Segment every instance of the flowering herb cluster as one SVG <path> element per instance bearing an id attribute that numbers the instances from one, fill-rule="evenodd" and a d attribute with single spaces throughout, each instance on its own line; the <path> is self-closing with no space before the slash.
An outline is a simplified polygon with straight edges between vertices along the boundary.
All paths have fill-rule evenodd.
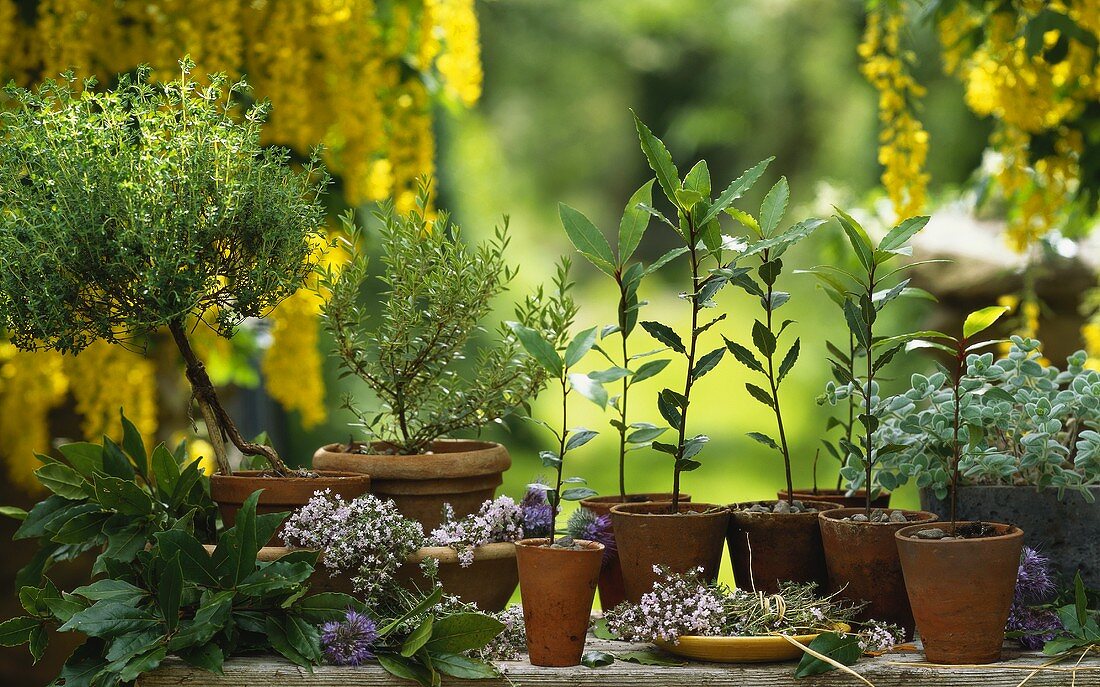
<path id="1" fill-rule="evenodd" d="M 706 582 L 699 568 L 680 575 L 657 565 L 658 578 L 651 591 L 643 595 L 638 604 L 626 602 L 606 613 L 608 628 L 621 638 L 634 641 L 656 641 L 677 642 L 681 636 L 754 636 L 784 634 L 792 635 L 834 630 L 837 623 L 849 622 L 861 608 L 834 596 L 820 597 L 814 584 L 785 583 L 775 595 L 766 595 Z M 873 636 L 868 638 L 868 645 L 886 645 L 885 635 L 897 635 L 892 628 L 876 626 Z"/>
<path id="2" fill-rule="evenodd" d="M 1049 559 L 1031 547 L 1023 547 L 1013 602 L 1005 630 L 1016 637 L 1022 646 L 1030 650 L 1038 650 L 1063 630 L 1063 625 L 1056 611 L 1046 604 L 1057 590 Z"/>
<path id="3" fill-rule="evenodd" d="M 377 624 L 369 617 L 350 608 L 342 621 L 331 621 L 322 625 L 320 640 L 322 650 L 326 660 L 333 665 L 343 665 L 358 666 L 377 658 L 371 649 L 378 638 Z"/>
<path id="4" fill-rule="evenodd" d="M 422 547 L 424 537 L 422 525 L 403 516 L 392 502 L 368 494 L 349 501 L 327 489 L 318 492 L 286 521 L 283 535 L 285 543 L 292 547 L 318 549 L 323 552 L 322 564 L 333 571 L 352 573 L 354 587 L 369 598 L 388 583 L 409 555 Z"/>
<path id="5" fill-rule="evenodd" d="M 551 531 L 553 527 L 553 510 L 549 502 L 545 488 L 541 483 L 530 484 L 520 504 L 522 512 L 524 537 L 531 538 L 549 537 Z"/>
<path id="6" fill-rule="evenodd" d="M 580 507 L 572 513 L 567 522 L 566 529 L 569 536 L 576 540 L 584 540 L 597 542 L 604 545 L 603 558 L 604 565 L 616 559 L 618 554 L 610 514 L 597 514 L 588 508 Z"/>
<path id="7" fill-rule="evenodd" d="M 491 543 L 516 541 L 524 537 L 524 511 L 511 497 L 502 496 L 492 500 L 486 500 L 480 507 L 478 512 L 459 519 L 455 518 L 453 508 L 448 504 L 444 504 L 444 522 L 432 532 L 428 540 L 428 545 L 450 547 L 457 552 L 461 567 L 468 567 L 474 562 L 474 548 Z"/>

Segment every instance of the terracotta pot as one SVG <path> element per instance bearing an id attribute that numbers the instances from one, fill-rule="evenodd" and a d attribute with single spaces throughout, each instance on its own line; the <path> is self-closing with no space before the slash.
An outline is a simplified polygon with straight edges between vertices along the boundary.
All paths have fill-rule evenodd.
<path id="1" fill-rule="evenodd" d="M 423 524 L 426 534 L 441 525 L 443 503 L 450 503 L 459 518 L 476 512 L 484 501 L 494 498 L 495 492 L 502 482 L 502 473 L 512 465 L 507 451 L 501 444 L 479 441 L 444 439 L 432 444 L 432 453 L 409 455 L 345 453 L 341 444 L 331 444 L 318 449 L 314 455 L 313 466 L 320 470 L 337 470 L 371 475 L 371 492 L 380 497 L 392 499 L 402 514 Z"/>
<path id="2" fill-rule="evenodd" d="M 739 588 L 773 594 L 778 591 L 779 582 L 816 582 L 821 590 L 825 589 L 828 579 L 817 513 L 839 508 L 838 504 L 803 500 L 803 505 L 817 511 L 797 513 L 760 513 L 741 510 L 757 503 L 774 506 L 775 501 L 741 503 L 730 505 L 730 520 L 726 536 L 736 583 Z"/>
<path id="3" fill-rule="evenodd" d="M 717 576 L 722 557 L 729 516 L 727 508 L 710 504 L 681 503 L 678 514 L 671 512 L 672 503 L 665 502 L 651 503 L 615 505 L 611 510 L 613 526 L 622 570 L 625 596 L 628 601 L 638 602 L 643 594 L 651 590 L 656 577 L 653 565 L 664 565 L 673 572 L 682 573 L 700 566 L 706 578 L 714 580 Z"/>
<path id="4" fill-rule="evenodd" d="M 1014 594 L 1024 537 L 1023 531 L 1012 525 L 988 523 L 997 530 L 999 536 L 943 541 L 912 538 L 914 534 L 927 526 L 918 525 L 902 528 L 895 535 L 909 598 L 926 657 L 930 662 L 949 664 L 980 664 L 996 662 L 1001 656 L 1005 627 Z M 940 528 L 952 534 L 950 524 L 942 524 Z"/>
<path id="5" fill-rule="evenodd" d="M 868 603 L 856 620 L 874 619 L 898 625 L 905 629 L 908 638 L 912 636 L 914 623 L 894 536 L 895 532 L 912 524 L 933 522 L 938 516 L 922 511 L 903 511 L 911 520 L 905 523 L 875 523 L 843 521 L 844 518 L 865 512 L 863 508 L 849 508 L 826 511 L 818 514 L 828 574 L 829 591 L 839 593 L 841 597 Z"/>
<path id="6" fill-rule="evenodd" d="M 601 608 L 606 611 L 625 601 L 622 570 L 617 551 L 615 555 L 605 560 L 600 576 L 598 590 Z M 600 515 L 610 514 L 611 507 L 623 503 L 668 502 L 673 495 L 669 492 L 662 493 L 637 493 L 627 494 L 625 498 L 621 495 L 599 496 L 580 501 L 580 505 Z M 690 502 L 691 496 L 687 494 L 680 494 L 680 500 Z"/>
<path id="7" fill-rule="evenodd" d="M 465 568 L 460 565 L 457 551 L 448 547 L 425 547 L 408 557 L 405 564 L 398 572 L 399 578 L 406 586 L 429 590 L 428 581 L 420 569 L 420 563 L 427 558 L 433 558 L 439 562 L 438 576 L 445 593 L 457 596 L 465 602 L 475 604 L 481 610 L 487 612 L 498 612 L 504 609 L 515 591 L 519 580 L 516 559 L 516 547 L 512 542 L 487 544 L 473 549 L 473 563 Z"/>
<path id="8" fill-rule="evenodd" d="M 603 554 L 603 544 L 578 539 L 579 550 L 556 549 L 545 546 L 549 539 L 523 539 L 515 544 L 529 660 L 535 666 L 563 667 L 579 665 L 583 652 Z"/>
<path id="9" fill-rule="evenodd" d="M 349 501 L 369 491 L 371 481 L 368 475 L 336 471 L 317 470 L 318 477 L 273 477 L 261 471 L 239 471 L 231 475 L 213 474 L 210 479 L 211 498 L 217 502 L 225 527 L 234 526 L 237 511 L 251 493 L 259 489 L 263 490 L 257 503 L 257 514 L 294 511 L 307 503 L 316 491 L 328 489 Z M 281 543 L 282 528 L 267 543 L 274 545 Z"/>
<path id="10" fill-rule="evenodd" d="M 314 572 L 308 579 L 309 588 L 311 593 L 326 592 L 337 592 L 357 596 L 349 576 L 342 574 L 331 573 L 321 564 L 319 560 Z M 301 549 L 278 546 L 268 546 L 260 548 L 256 559 L 261 562 L 275 562 L 287 555 Z M 215 545 L 203 545 L 205 550 L 211 555 L 215 549 Z"/>
<path id="11" fill-rule="evenodd" d="M 793 498 L 799 500 L 825 502 L 832 503 L 844 508 L 860 508 L 866 505 L 866 490 L 859 490 L 851 496 L 847 496 L 847 491 L 840 489 L 821 489 L 815 494 L 812 489 L 794 489 Z M 872 508 L 887 508 L 891 497 L 891 493 L 882 493 L 872 501 Z M 786 489 L 777 492 L 777 499 L 786 499 L 787 495 Z"/>

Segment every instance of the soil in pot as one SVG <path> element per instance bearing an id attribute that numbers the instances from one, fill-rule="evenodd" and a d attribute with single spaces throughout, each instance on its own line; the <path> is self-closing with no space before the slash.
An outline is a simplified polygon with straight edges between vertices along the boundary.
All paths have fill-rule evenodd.
<path id="1" fill-rule="evenodd" d="M 1083 495 L 1067 490 L 1060 500 L 1056 488 L 1038 489 L 1032 486 L 982 485 L 963 485 L 958 490 L 958 519 L 969 521 L 983 519 L 1014 524 L 1024 532 L 1024 545 L 1037 549 L 1047 556 L 1066 580 L 1072 580 L 1078 569 L 1087 587 L 1100 588 L 1100 537 L 1095 536 L 1100 529 L 1100 485 L 1086 487 L 1094 499 L 1091 503 Z M 940 515 L 941 521 L 949 516 L 949 505 L 938 499 L 929 490 L 921 489 L 921 508 Z"/>
<path id="2" fill-rule="evenodd" d="M 656 577 L 653 569 L 654 565 L 663 565 L 673 572 L 682 573 L 698 567 L 707 579 L 716 579 L 721 561 L 729 517 L 728 508 L 711 504 L 680 503 L 678 512 L 674 513 L 670 501 L 638 504 L 620 504 L 611 509 L 612 522 L 621 565 L 626 600 L 637 603 L 643 594 L 651 590 Z"/>
<path id="3" fill-rule="evenodd" d="M 621 564 L 616 550 L 612 556 L 606 557 L 599 579 L 598 591 L 601 608 L 605 610 L 611 609 L 625 601 L 625 595 Z M 670 502 L 673 494 L 666 492 L 664 493 L 634 493 L 625 495 L 598 496 L 580 501 L 580 505 L 599 515 L 609 514 L 612 507 L 624 503 Z M 680 494 L 679 499 L 690 503 L 692 497 L 688 494 Z"/>
<path id="4" fill-rule="evenodd" d="M 529 660 L 535 666 L 562 667 L 579 665 L 584 648 L 596 588 L 603 557 L 603 544 L 576 539 L 572 548 L 550 547 L 548 539 L 526 539 L 515 543 Z"/>
<path id="5" fill-rule="evenodd" d="M 793 506 L 783 499 L 776 501 L 748 502 L 731 505 L 727 540 L 737 588 L 774 594 L 778 592 L 780 582 L 816 582 L 821 590 L 826 587 L 828 579 L 817 513 L 840 508 L 834 503 L 795 500 Z"/>
<path id="6" fill-rule="evenodd" d="M 844 508 L 855 508 L 864 507 L 866 503 L 866 490 L 859 490 L 851 496 L 847 496 L 847 491 L 842 489 L 819 489 L 815 492 L 811 489 L 795 489 L 792 496 L 796 499 L 806 501 L 828 502 Z M 872 508 L 888 508 L 891 493 L 882 493 L 872 501 Z M 786 499 L 788 493 L 784 490 L 777 492 L 777 499 Z"/>
<path id="7" fill-rule="evenodd" d="M 426 532 L 430 532 L 441 524 L 443 503 L 450 503 L 457 518 L 475 513 L 484 501 L 494 498 L 496 490 L 502 482 L 502 473 L 510 467 L 511 461 L 507 451 L 502 445 L 491 442 L 446 439 L 432 443 L 432 453 L 413 455 L 397 455 L 384 453 L 384 446 L 375 443 L 371 449 L 366 449 L 364 444 L 332 444 L 318 449 L 314 455 L 313 466 L 320 470 L 336 470 L 371 475 L 371 492 L 380 497 L 392 499 L 402 514 L 423 524 Z M 361 453 L 372 449 L 376 453 Z"/>
<path id="8" fill-rule="evenodd" d="M 213 474 L 210 479 L 211 498 L 217 503 L 225 527 L 232 527 L 235 523 L 236 513 L 250 494 L 259 489 L 263 490 L 257 503 L 257 514 L 294 511 L 306 504 L 316 491 L 330 489 L 334 493 L 350 501 L 369 491 L 371 484 L 369 475 L 338 471 L 317 470 L 312 477 L 278 477 L 262 471 L 239 471 L 231 475 Z M 267 544 L 274 546 L 282 543 L 282 527 Z"/>
<path id="9" fill-rule="evenodd" d="M 498 612 L 503 610 L 514 593 L 519 580 L 516 559 L 516 546 L 510 542 L 487 544 L 473 549 L 473 563 L 466 567 L 461 567 L 457 551 L 448 547 L 425 547 L 409 556 L 397 575 L 404 585 L 410 588 L 430 589 L 430 584 L 419 565 L 428 557 L 438 561 L 438 578 L 446 594 L 455 595 L 465 602 L 475 604 L 483 612 Z"/>
<path id="10" fill-rule="evenodd" d="M 958 664 L 981 664 L 999 661 L 1004 640 L 1004 629 L 1013 599 L 1024 536 L 1020 529 L 1011 525 L 975 522 L 958 522 L 953 530 L 949 523 L 912 525 L 898 530 L 895 535 L 908 595 L 927 659 L 935 663 Z"/>
<path id="11" fill-rule="evenodd" d="M 828 575 L 828 589 L 846 598 L 867 603 L 857 620 L 875 619 L 895 624 L 905 629 L 908 638 L 912 636 L 914 623 L 894 536 L 895 532 L 910 525 L 935 521 L 938 516 L 922 511 L 876 510 L 868 521 L 864 507 L 824 511 L 818 514 Z"/>

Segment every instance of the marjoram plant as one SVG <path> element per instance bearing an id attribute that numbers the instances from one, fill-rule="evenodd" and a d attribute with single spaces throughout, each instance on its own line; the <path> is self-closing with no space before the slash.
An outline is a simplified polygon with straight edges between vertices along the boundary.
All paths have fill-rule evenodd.
<path id="1" fill-rule="evenodd" d="M 636 328 L 640 310 L 647 302 L 639 300 L 638 290 L 643 279 L 661 267 L 665 261 L 659 260 L 647 268 L 640 262 L 630 262 L 648 227 L 651 217 L 645 207 L 651 205 L 653 180 L 649 180 L 630 197 L 620 221 L 617 242 L 617 251 L 613 251 L 601 231 L 582 213 L 564 204 L 559 204 L 559 215 L 570 241 L 585 258 L 600 271 L 615 280 L 619 293 L 616 324 L 608 325 L 599 330 L 601 341 L 614 334 L 618 334 L 618 360 L 597 345 L 595 349 L 606 357 L 613 367 L 588 374 L 593 380 L 602 383 L 621 383 L 621 393 L 608 399 L 617 416 L 610 421 L 619 434 L 618 460 L 620 497 L 625 501 L 627 494 L 625 470 L 627 452 L 647 447 L 668 429 L 646 422 L 630 422 L 628 418 L 630 389 L 635 384 L 658 374 L 670 363 L 668 359 L 657 359 L 635 364 L 660 352 L 653 350 L 632 355 L 629 351 L 630 336 Z"/>
<path id="2" fill-rule="evenodd" d="M 330 294 L 321 312 L 329 332 L 333 335 L 343 376 L 354 375 L 364 381 L 381 403 L 378 411 L 361 411 L 347 398 L 345 403 L 376 446 L 363 449 L 407 455 L 427 452 L 435 441 L 458 432 L 480 429 L 523 407 L 543 388 L 547 377 L 541 366 L 524 354 L 512 330 L 502 325 L 471 354 L 472 342 L 484 331 L 480 323 L 491 314 L 493 300 L 507 289 L 517 272 L 502 257 L 509 242 L 506 223 L 496 231 L 494 238 L 473 248 L 464 244 L 459 228 L 443 213 L 429 219 L 429 185 L 422 182 L 415 210 L 401 215 L 387 202 L 377 212 L 384 271 L 378 278 L 384 286 L 378 313 L 359 301 L 372 277 L 368 269 L 365 232 L 345 216 L 344 226 L 352 259 L 340 270 L 329 269 L 320 279 L 320 289 Z M 536 327 L 549 305 L 536 297 L 523 300 L 515 316 L 525 326 Z M 468 357 L 473 358 L 469 369 L 462 369 Z"/>
<path id="3" fill-rule="evenodd" d="M 676 444 L 653 441 L 652 447 L 673 457 L 672 511 L 678 513 L 681 473 L 701 466 L 696 457 L 710 438 L 702 434 L 688 437 L 687 430 L 692 388 L 696 382 L 718 365 L 727 349 L 723 345 L 700 356 L 699 347 L 701 335 L 725 318 L 725 313 L 701 322 L 706 309 L 715 307 L 714 297 L 721 288 L 747 274 L 750 269 L 723 262 L 723 256 L 734 241 L 723 234 L 718 217 L 759 180 L 770 161 L 766 160 L 747 171 L 712 200 L 710 175 L 705 161 L 699 161 L 682 179 L 665 144 L 635 115 L 636 126 L 642 149 L 665 196 L 677 213 L 675 223 L 654 207 L 645 206 L 646 210 L 673 230 L 684 244 L 663 256 L 657 263 L 663 264 L 684 254 L 688 255 L 690 275 L 689 289 L 680 296 L 690 304 L 691 326 L 686 342 L 670 325 L 654 321 L 641 321 L 640 326 L 659 342 L 684 358 L 686 363 L 684 384 L 681 392 L 665 387 L 658 395 L 658 410 L 671 429 L 677 433 Z"/>
<path id="4" fill-rule="evenodd" d="M 35 91 L 7 88 L 14 106 L 2 113 L 0 167 L 0 253 L 5 259 L 0 275 L 0 330 L 6 330 L 17 347 L 26 350 L 49 349 L 76 354 L 98 339 L 136 347 L 166 325 L 180 351 L 221 472 L 230 474 L 226 438 L 246 456 L 263 455 L 277 474 L 287 471 L 273 448 L 245 440 L 219 401 L 207 372 L 187 341 L 189 327 L 206 326 L 228 338 L 244 318 L 259 317 L 296 290 L 312 271 L 326 213 L 319 199 L 328 180 L 313 162 L 300 171 L 290 167 L 288 151 L 261 144 L 261 125 L 267 106 L 260 102 L 235 119 L 232 112 L 247 90 L 243 82 L 226 87 L 225 76 L 213 75 L 207 87 L 190 78 L 193 62 L 183 60 L 179 79 L 164 85 L 151 85 L 147 66 L 121 78 L 113 91 L 96 92 L 89 81 L 79 93 L 71 73 L 62 81 L 47 81 Z"/>
<path id="5" fill-rule="evenodd" d="M 776 419 L 778 440 L 759 432 L 750 432 L 749 437 L 778 452 L 784 460 L 788 505 L 794 506 L 791 456 L 780 404 L 779 387 L 794 366 L 800 351 L 800 339 L 796 337 L 777 364 L 779 338 L 794 321 L 778 322 L 774 313 L 789 301 L 791 294 L 774 288 L 783 270 L 782 254 L 825 222 L 819 219 L 804 220 L 781 234 L 777 229 L 788 206 L 789 188 L 786 178 L 782 177 L 763 199 L 758 217 L 734 208 L 726 210 L 749 230 L 752 241 L 740 255 L 741 259 L 756 256 L 759 260 L 755 279 L 750 272 L 732 278 L 733 283 L 758 299 L 764 314 L 764 320 L 754 319 L 751 341 L 764 362 L 744 346 L 725 338 L 726 347 L 733 356 L 751 371 L 758 373 L 767 380 L 768 389 L 746 382 L 746 388 L 752 397 L 772 410 Z"/>
<path id="6" fill-rule="evenodd" d="M 905 345 L 904 341 L 884 340 L 876 329 L 880 312 L 905 292 L 910 280 L 894 278 L 904 271 L 921 263 L 915 262 L 892 268 L 888 264 L 897 257 L 912 255 L 908 241 L 927 224 L 929 217 L 922 216 L 905 219 L 893 228 L 875 245 L 861 225 L 847 213 L 837 209 L 837 218 L 861 268 L 855 272 L 831 265 L 817 266 L 806 271 L 817 276 L 827 288 L 840 296 L 847 326 L 864 355 L 862 375 L 850 372 L 851 362 L 828 358 L 834 373 L 842 382 L 839 387 L 830 380 L 826 392 L 828 400 L 833 404 L 851 394 L 859 394 L 860 410 L 856 418 L 863 427 L 862 447 L 849 440 L 841 439 L 841 444 L 847 455 L 847 461 L 841 471 L 854 490 L 863 485 L 866 489 L 865 516 L 871 517 L 871 504 L 877 490 L 876 480 L 878 462 L 900 447 L 892 444 L 876 445 L 875 438 L 880 423 L 877 375 Z"/>
<path id="7" fill-rule="evenodd" d="M 889 458 L 901 484 L 913 478 L 919 487 L 931 489 L 942 500 L 963 483 L 1015 485 L 1078 491 L 1086 500 L 1093 498 L 1087 486 L 1100 484 L 1100 372 L 1083 367 L 1088 357 L 1083 350 L 1070 355 L 1064 371 L 1040 362 L 1040 341 L 1013 336 L 1008 354 L 996 360 L 992 352 L 968 351 L 960 385 L 958 447 L 954 442 L 955 405 L 954 379 L 960 375 L 940 372 L 927 376 L 913 375 L 910 390 L 882 402 L 886 415 L 881 430 L 882 440 L 902 447 Z M 957 451 L 958 463 L 952 464 Z"/>
<path id="8" fill-rule="evenodd" d="M 569 427 L 569 397 L 574 391 L 602 406 L 607 406 L 607 393 L 600 382 L 585 374 L 573 372 L 574 368 L 596 344 L 597 328 L 593 327 L 581 332 L 568 341 L 567 334 L 573 325 L 577 311 L 577 306 L 568 292 L 572 287 L 568 274 L 570 265 L 568 259 L 563 259 L 557 270 L 554 280 L 556 294 L 551 300 L 555 307 L 549 310 L 550 317 L 542 329 L 535 329 L 518 322 L 511 322 L 510 326 L 527 352 L 557 383 L 561 391 L 561 422 L 559 428 L 537 419 L 532 420 L 549 430 L 558 442 L 557 451 L 545 450 L 539 453 L 543 466 L 555 470 L 555 481 L 553 486 L 534 482 L 530 487 L 544 490 L 551 509 L 550 544 L 556 543 L 556 524 L 563 500 L 577 501 L 597 495 L 595 491 L 585 486 L 564 486 L 586 484 L 582 477 L 564 477 L 564 463 L 567 454 L 591 441 L 599 433 L 590 429 Z"/>

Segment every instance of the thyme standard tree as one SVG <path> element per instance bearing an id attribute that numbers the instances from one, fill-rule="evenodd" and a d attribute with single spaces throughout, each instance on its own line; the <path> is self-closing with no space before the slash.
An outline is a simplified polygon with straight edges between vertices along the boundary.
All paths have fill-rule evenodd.
<path id="1" fill-rule="evenodd" d="M 236 103 L 247 87 L 243 82 L 230 85 L 218 74 L 204 87 L 191 78 L 192 62 L 183 60 L 179 79 L 165 85 L 150 84 L 148 68 L 121 77 L 115 90 L 97 94 L 88 82 L 79 92 L 72 76 L 43 84 L 36 90 L 6 89 L 16 106 L 4 113 L 0 159 L 0 329 L 8 330 L 16 347 L 26 350 L 49 349 L 76 354 L 98 339 L 138 347 L 156 330 L 166 326 L 186 363 L 186 374 L 207 427 L 221 473 L 230 474 L 226 440 L 246 455 L 263 455 L 276 473 L 286 474 L 286 467 L 272 448 L 245 440 L 221 404 L 203 365 L 188 343 L 188 327 L 207 326 L 227 338 L 244 318 L 258 317 L 296 290 L 313 268 L 312 256 L 325 216 L 319 199 L 326 181 L 312 164 L 302 171 L 290 168 L 286 150 L 261 146 L 260 132 L 266 106 L 261 102 L 234 119 Z"/>

